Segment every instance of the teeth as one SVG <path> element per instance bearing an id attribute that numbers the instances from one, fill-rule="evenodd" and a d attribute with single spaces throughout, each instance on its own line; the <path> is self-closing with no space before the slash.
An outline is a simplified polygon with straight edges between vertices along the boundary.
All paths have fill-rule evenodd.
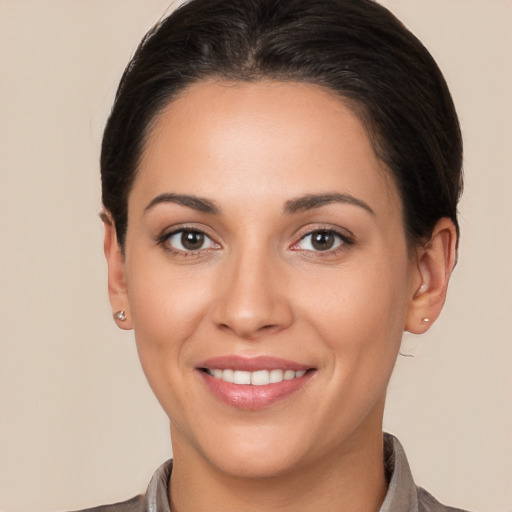
<path id="1" fill-rule="evenodd" d="M 277 369 L 276 370 L 272 370 L 271 369 L 269 378 L 271 383 L 277 383 L 282 381 L 283 379 L 283 370 Z"/>
<path id="2" fill-rule="evenodd" d="M 233 383 L 238 384 L 250 384 L 251 382 L 251 372 L 245 371 L 236 371 L 235 370 L 234 375 Z"/>
<path id="3" fill-rule="evenodd" d="M 295 372 L 292 370 L 286 370 L 284 373 L 284 380 L 291 380 L 295 378 Z"/>
<path id="4" fill-rule="evenodd" d="M 229 370 L 223 370 L 225 371 L 220 370 L 222 373 L 220 377 L 216 377 L 228 382 L 231 382 L 231 384 L 234 380 L 234 373 L 236 373 L 232 370 L 228 369 Z M 214 371 L 214 377 L 215 375 L 215 369 Z"/>
<path id="5" fill-rule="evenodd" d="M 281 382 L 285 380 L 290 380 L 304 376 L 306 372 L 306 370 L 297 371 L 276 369 L 272 370 L 261 370 L 253 372 L 238 370 L 227 369 L 223 370 L 219 369 L 207 369 L 207 373 L 215 378 L 226 382 L 244 385 L 250 385 L 261 386 Z"/>
<path id="6" fill-rule="evenodd" d="M 270 383 L 270 372 L 266 370 L 262 370 L 260 371 L 252 372 L 250 381 L 252 385 L 266 385 Z"/>

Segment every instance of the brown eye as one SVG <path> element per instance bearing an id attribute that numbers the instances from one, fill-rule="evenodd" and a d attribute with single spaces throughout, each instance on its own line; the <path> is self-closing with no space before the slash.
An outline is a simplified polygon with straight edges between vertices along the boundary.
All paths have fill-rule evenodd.
<path id="1" fill-rule="evenodd" d="M 213 240 L 204 233 L 200 231 L 187 229 L 182 229 L 171 234 L 167 239 L 166 244 L 173 249 L 184 252 L 190 252 L 213 248 L 217 247 Z"/>
<path id="2" fill-rule="evenodd" d="M 339 234 L 334 231 L 326 230 L 318 230 L 309 233 L 302 238 L 297 247 L 302 250 L 319 252 L 332 250 L 348 242 Z"/>
<path id="3" fill-rule="evenodd" d="M 181 235 L 181 243 L 183 247 L 187 250 L 196 250 L 201 249 L 204 243 L 205 238 L 203 233 L 192 231 L 184 231 Z"/>
<path id="4" fill-rule="evenodd" d="M 333 247 L 336 240 L 334 234 L 327 232 L 317 232 L 312 234 L 311 243 L 314 248 L 319 251 L 329 250 Z"/>

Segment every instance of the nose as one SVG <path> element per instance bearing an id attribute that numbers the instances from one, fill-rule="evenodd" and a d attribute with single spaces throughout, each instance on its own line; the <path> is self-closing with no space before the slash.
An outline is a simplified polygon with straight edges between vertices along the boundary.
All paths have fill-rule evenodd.
<path id="1" fill-rule="evenodd" d="M 213 310 L 213 320 L 218 328 L 231 332 L 238 337 L 250 340 L 256 340 L 262 336 L 278 332 L 289 327 L 293 321 L 293 314 L 291 305 L 286 293 L 286 286 L 284 273 L 278 262 L 267 254 L 245 253 L 232 258 L 224 267 L 220 280 L 216 299 Z"/>

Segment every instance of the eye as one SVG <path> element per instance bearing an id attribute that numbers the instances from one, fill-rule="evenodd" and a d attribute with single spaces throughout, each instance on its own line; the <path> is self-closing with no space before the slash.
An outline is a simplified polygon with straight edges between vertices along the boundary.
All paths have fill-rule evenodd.
<path id="1" fill-rule="evenodd" d="M 317 230 L 304 235 L 295 247 L 300 250 L 313 251 L 318 252 L 331 251 L 336 249 L 344 244 L 349 242 L 343 235 L 331 230 Z"/>
<path id="2" fill-rule="evenodd" d="M 172 233 L 166 237 L 165 244 L 171 249 L 183 252 L 192 252 L 209 249 L 216 248 L 219 246 L 211 238 L 201 231 L 188 229 L 182 229 Z"/>

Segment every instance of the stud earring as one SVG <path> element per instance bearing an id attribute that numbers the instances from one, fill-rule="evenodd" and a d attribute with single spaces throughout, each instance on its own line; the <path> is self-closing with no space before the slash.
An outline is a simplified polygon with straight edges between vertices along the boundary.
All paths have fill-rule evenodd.
<path id="1" fill-rule="evenodd" d="M 426 324 L 430 322 L 430 319 L 427 317 L 425 317 L 421 319 L 421 322 L 424 324 Z"/>
<path id="2" fill-rule="evenodd" d="M 126 312 L 125 310 L 121 310 L 113 314 L 114 319 L 118 320 L 123 322 L 127 320 Z"/>

